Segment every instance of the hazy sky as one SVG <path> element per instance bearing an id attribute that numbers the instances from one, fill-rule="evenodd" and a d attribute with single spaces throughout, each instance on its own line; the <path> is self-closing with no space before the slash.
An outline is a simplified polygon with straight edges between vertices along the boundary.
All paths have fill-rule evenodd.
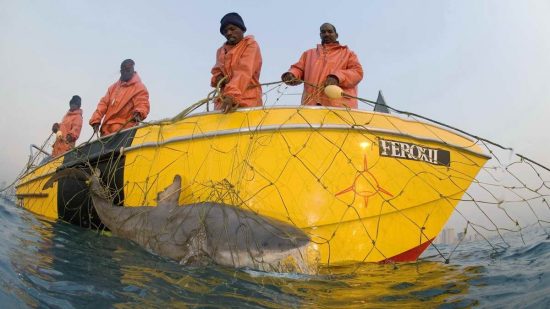
<path id="1" fill-rule="evenodd" d="M 550 1 L 484 1 L 480 0 L 462 1 L 257 1 L 57 1 L 0 0 L 0 137 L 4 144 L 0 153 L 0 181 L 12 181 L 27 160 L 30 143 L 41 144 L 50 133 L 51 124 L 60 120 L 68 108 L 69 99 L 75 94 L 82 96 L 85 124 L 79 142 L 88 140 L 92 133 L 87 123 L 98 101 L 117 78 L 120 62 L 131 57 L 151 95 L 151 111 L 148 120 L 171 117 L 209 93 L 210 70 L 215 61 L 215 50 L 225 41 L 219 32 L 219 20 L 227 12 L 235 11 L 241 13 L 250 34 L 255 36 L 261 47 L 263 58 L 262 82 L 276 81 L 302 53 L 319 42 L 318 28 L 324 22 L 332 22 L 338 29 L 340 42 L 356 52 L 365 69 L 365 77 L 360 85 L 359 96 L 374 100 L 379 89 L 383 90 L 387 103 L 393 107 L 427 116 L 500 143 L 549 166 L 550 97 Z M 299 96 L 288 96 L 283 103 L 298 104 Z"/>

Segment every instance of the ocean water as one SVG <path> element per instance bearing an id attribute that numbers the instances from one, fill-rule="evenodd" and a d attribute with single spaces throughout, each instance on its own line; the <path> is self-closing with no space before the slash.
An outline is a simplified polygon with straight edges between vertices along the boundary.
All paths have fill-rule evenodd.
<path id="1" fill-rule="evenodd" d="M 320 276 L 268 273 L 246 270 L 240 270 L 212 265 L 204 267 L 186 267 L 152 254 L 127 240 L 106 236 L 61 222 L 44 219 L 15 206 L 13 202 L 0 197 L 0 307 L 5 308 L 110 308 L 183 308 L 187 307 L 292 308 L 298 307 L 315 308 L 466 308 L 474 307 L 503 308 L 550 308 L 550 241 L 542 228 L 532 228 L 523 234 L 523 239 L 511 239 L 509 248 L 495 252 L 485 241 L 463 243 L 453 254 L 447 265 L 433 248 L 428 249 L 420 262 L 393 265 L 365 264 L 327 270 Z"/>

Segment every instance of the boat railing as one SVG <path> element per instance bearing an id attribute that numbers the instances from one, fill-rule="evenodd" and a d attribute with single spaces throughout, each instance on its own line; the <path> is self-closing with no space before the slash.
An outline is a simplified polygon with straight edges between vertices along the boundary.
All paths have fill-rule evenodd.
<path id="1" fill-rule="evenodd" d="M 34 144 L 31 144 L 29 147 L 30 151 L 29 158 L 26 168 L 27 171 L 37 166 L 42 164 L 47 161 L 51 158 L 51 154 Z M 39 160 L 39 163 L 35 163 L 38 161 L 39 157 L 41 157 L 41 160 Z"/>

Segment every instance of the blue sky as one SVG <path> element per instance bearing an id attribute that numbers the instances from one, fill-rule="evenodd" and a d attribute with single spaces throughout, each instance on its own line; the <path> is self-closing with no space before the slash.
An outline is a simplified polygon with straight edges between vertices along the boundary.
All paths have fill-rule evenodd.
<path id="1" fill-rule="evenodd" d="M 72 95 L 79 94 L 83 99 L 84 118 L 86 123 L 108 86 L 118 78 L 119 63 L 124 59 L 132 58 L 151 95 L 151 111 L 148 121 L 170 117 L 202 98 L 211 90 L 209 86 L 210 71 L 215 59 L 215 50 L 225 41 L 219 32 L 219 20 L 226 12 L 237 11 L 243 16 L 249 34 L 255 36 L 261 47 L 263 58 L 262 82 L 276 81 L 303 52 L 319 42 L 318 29 L 323 22 L 332 22 L 338 29 L 340 42 L 356 52 L 365 69 L 365 77 L 359 88 L 360 97 L 375 99 L 378 90 L 382 90 L 389 105 L 426 116 L 505 145 L 544 164 L 549 165 L 550 100 L 550 1 L 480 1 L 247 1 L 12 1 L 0 0 L 0 126 L 0 136 L 5 145 L 0 154 L 0 181 L 11 182 L 25 164 L 31 143 L 40 144 L 50 133 L 51 124 L 60 120 L 68 108 L 68 102 Z M 85 124 L 79 142 L 88 140 L 93 131 Z M 286 96 L 282 103 L 298 104 L 299 96 Z"/>

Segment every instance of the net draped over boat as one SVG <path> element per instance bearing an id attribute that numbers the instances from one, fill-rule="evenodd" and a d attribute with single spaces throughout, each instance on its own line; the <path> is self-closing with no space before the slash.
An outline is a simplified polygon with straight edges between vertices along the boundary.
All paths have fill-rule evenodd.
<path id="1" fill-rule="evenodd" d="M 131 134 L 121 133 L 90 142 L 70 153 L 73 166 L 89 171 L 99 167 L 103 184 L 111 194 L 106 199 L 119 206 L 154 206 L 162 202 L 157 195 L 170 185 L 177 174 L 181 177 L 178 202 L 179 206 L 207 202 L 217 205 L 227 205 L 246 211 L 235 215 L 242 221 L 226 232 L 239 234 L 237 242 L 228 244 L 233 259 L 242 259 L 243 246 L 248 246 L 251 257 L 264 270 L 310 272 L 316 262 L 329 267 L 334 260 L 345 261 L 350 250 L 359 256 L 351 260 L 394 263 L 405 256 L 392 245 L 401 242 L 417 242 L 414 251 L 429 245 L 436 254 L 430 258 L 448 262 L 465 241 L 481 241 L 493 252 L 508 249 L 510 235 L 521 236 L 525 229 L 534 225 L 547 235 L 550 221 L 550 171 L 546 167 L 489 140 L 469 135 L 471 145 L 461 146 L 448 140 L 440 124 L 414 114 L 392 110 L 392 114 L 378 113 L 357 114 L 345 109 L 303 108 L 276 108 L 290 96 L 287 86 L 278 83 L 264 86 L 265 107 L 246 113 L 236 112 L 231 116 L 212 112 L 209 119 L 189 113 L 199 106 L 193 106 L 173 119 L 153 122 Z M 290 257 L 281 258 L 273 265 L 266 265 L 264 245 L 254 234 L 257 227 L 247 228 L 255 215 L 296 228 L 307 236 L 307 246 L 300 244 Z M 104 230 L 90 199 L 86 198 L 88 187 L 83 184 L 73 196 L 87 205 L 61 210 L 64 219 L 94 229 Z M 278 226 L 270 231 L 276 238 L 296 242 L 297 234 Z M 421 143 L 411 137 L 411 130 L 430 136 Z M 445 225 L 447 214 L 453 213 L 448 226 L 439 237 L 436 226 Z M 203 212 L 204 227 L 199 231 L 204 234 L 213 229 Z M 443 162 L 442 151 L 446 146 L 451 154 L 448 162 Z M 488 161 L 472 153 L 474 148 L 491 157 Z M 444 242 L 442 234 L 455 232 L 452 236 Z M 64 190 L 64 181 L 59 180 L 59 190 Z M 29 162 L 38 162 L 39 153 Z M 212 101 L 210 97 L 198 105 Z M 439 150 L 440 158 L 432 157 Z M 359 109 L 371 109 L 369 104 Z M 75 205 L 68 199 L 65 205 Z M 92 158 L 91 153 L 103 154 Z M 197 238 L 186 238 L 189 243 Z"/>

